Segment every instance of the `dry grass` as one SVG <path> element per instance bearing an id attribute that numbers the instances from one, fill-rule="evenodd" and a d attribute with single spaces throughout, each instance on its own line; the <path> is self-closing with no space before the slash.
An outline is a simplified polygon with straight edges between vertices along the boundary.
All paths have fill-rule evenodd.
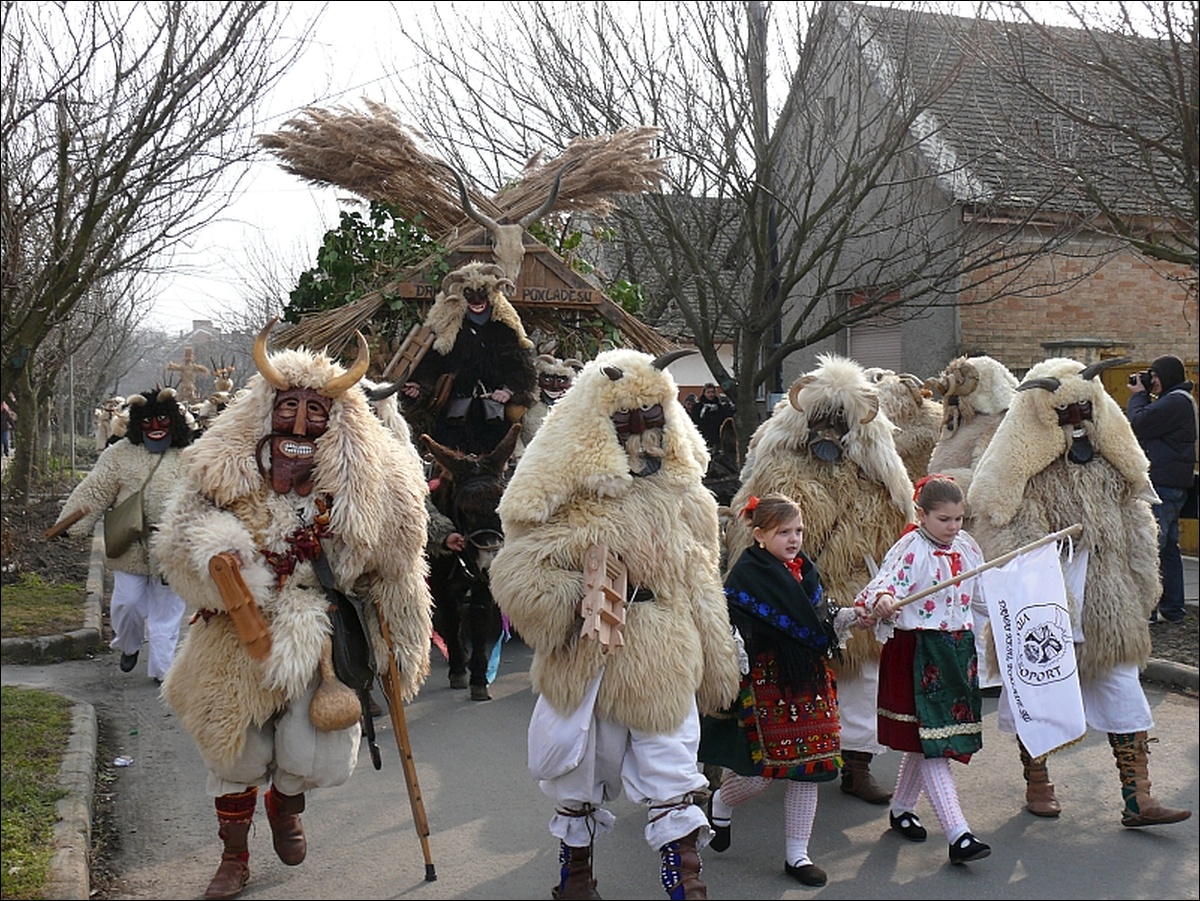
<path id="1" fill-rule="evenodd" d="M 308 108 L 273 134 L 259 135 L 259 143 L 280 158 L 284 169 L 316 185 L 339 187 L 367 200 L 387 202 L 400 210 L 405 217 L 422 223 L 432 238 L 452 252 L 477 233 L 477 225 L 463 212 L 453 170 L 422 148 L 423 136 L 402 123 L 393 111 L 379 103 L 364 99 L 365 113 L 345 106 L 331 109 Z M 545 161 L 539 152 L 527 164 L 522 177 L 490 198 L 468 188 L 468 195 L 475 209 L 498 221 L 516 221 L 541 207 L 561 173 L 556 208 L 605 216 L 614 210 L 617 197 L 657 190 L 664 177 L 665 160 L 654 153 L 659 130 L 652 127 L 630 127 L 611 134 L 573 140 L 560 155 Z M 280 345 L 343 348 L 352 341 L 354 331 L 363 327 L 377 313 L 392 285 L 419 276 L 425 264 L 395 274 L 393 281 L 341 308 L 309 317 L 297 325 L 281 326 L 274 340 Z M 660 352 L 667 342 L 630 316 L 619 326 L 628 341 L 650 352 Z"/>

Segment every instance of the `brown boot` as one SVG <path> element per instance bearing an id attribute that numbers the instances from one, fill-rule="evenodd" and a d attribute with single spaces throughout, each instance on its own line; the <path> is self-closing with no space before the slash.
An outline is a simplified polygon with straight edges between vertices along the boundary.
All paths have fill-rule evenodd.
<path id="1" fill-rule="evenodd" d="M 205 898 L 211 901 L 223 901 L 237 897 L 248 881 L 249 875 L 248 861 L 249 855 L 247 839 L 257 802 L 257 787 L 250 787 L 245 792 L 220 796 L 215 801 L 219 824 L 218 834 L 224 844 L 220 865 L 205 891 Z"/>
<path id="2" fill-rule="evenodd" d="M 1045 756 L 1035 759 L 1031 757 L 1027 749 L 1018 739 L 1020 758 L 1023 764 L 1026 787 L 1027 810 L 1036 816 L 1043 817 L 1058 817 L 1061 812 L 1061 806 L 1055 797 L 1054 786 L 1049 780 Z"/>
<path id="3" fill-rule="evenodd" d="M 557 899 L 601 899 L 596 890 L 597 881 L 592 874 L 592 847 L 571 847 L 560 841 L 560 884 L 552 889 L 552 898 Z"/>
<path id="4" fill-rule="evenodd" d="M 307 846 L 300 815 L 305 809 L 305 797 L 303 793 L 293 796 L 285 795 L 272 786 L 265 795 L 265 805 L 273 839 L 273 844 L 276 854 L 283 863 L 289 866 L 295 866 L 303 862 L 306 856 Z"/>
<path id="5" fill-rule="evenodd" d="M 870 752 L 843 751 L 843 764 L 841 787 L 841 792 L 853 795 L 871 804 L 886 804 L 892 798 L 892 793 L 882 788 L 875 780 L 868 768 L 873 756 Z"/>
<path id="6" fill-rule="evenodd" d="M 664 888 L 671 901 L 691 901 L 696 898 L 705 901 L 707 897 L 707 886 L 700 878 L 702 863 L 697 847 L 699 828 L 687 835 L 660 848 L 660 853 L 662 860 L 662 879 Z"/>
<path id="7" fill-rule="evenodd" d="M 1130 733 L 1109 733 L 1108 736 L 1121 778 L 1124 803 L 1122 825 L 1126 827 L 1137 827 L 1176 823 L 1190 818 L 1191 810 L 1167 808 L 1150 795 L 1151 783 L 1148 776 L 1148 743 L 1158 739 L 1149 739 L 1146 732 Z"/>

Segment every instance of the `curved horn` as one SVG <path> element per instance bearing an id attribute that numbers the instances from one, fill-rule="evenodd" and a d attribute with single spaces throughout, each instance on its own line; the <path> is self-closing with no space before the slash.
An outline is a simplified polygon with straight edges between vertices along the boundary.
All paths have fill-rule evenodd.
<path id="1" fill-rule="evenodd" d="M 798 401 L 798 393 L 805 387 L 816 377 L 812 375 L 803 375 L 794 382 L 789 391 L 788 398 L 790 405 L 799 412 L 804 412 Z"/>
<path id="2" fill-rule="evenodd" d="M 581 160 L 577 159 L 565 163 L 558 172 L 546 201 L 537 209 L 523 216 L 517 223 L 523 228 L 527 228 L 550 211 L 557 198 L 562 178 L 570 169 L 579 164 Z"/>
<path id="3" fill-rule="evenodd" d="M 270 361 L 267 351 L 267 342 L 270 331 L 279 318 L 272 318 L 256 337 L 253 346 L 253 356 L 256 367 L 267 382 L 278 390 L 287 390 L 290 386 L 288 381 L 278 372 Z"/>
<path id="4" fill-rule="evenodd" d="M 377 387 L 365 391 L 366 396 L 369 401 L 375 402 L 386 399 L 396 393 L 402 387 L 403 382 L 397 381 L 390 384 L 377 386 Z"/>
<path id="5" fill-rule="evenodd" d="M 1115 366 L 1127 364 L 1132 361 L 1129 357 L 1116 359 L 1104 360 L 1090 365 L 1080 372 L 1080 377 L 1086 380 L 1091 380 L 1102 371 Z"/>
<path id="6" fill-rule="evenodd" d="M 1016 391 L 1023 391 L 1035 388 L 1042 388 L 1052 392 L 1056 391 L 1061 385 L 1060 379 L 1049 377 L 1043 377 L 1026 381 L 1017 386 Z"/>
<path id="7" fill-rule="evenodd" d="M 330 379 L 318 392 L 321 396 L 332 398 L 343 393 L 358 382 L 366 374 L 370 361 L 370 355 L 368 346 L 365 338 L 360 331 L 355 330 L 358 352 L 355 363 L 343 374 Z"/>
<path id="8" fill-rule="evenodd" d="M 471 203 L 465 183 L 458 171 L 448 164 L 442 163 L 453 174 L 459 190 L 462 207 L 465 214 L 475 222 L 485 227 L 490 232 L 497 228 L 498 223 L 475 209 Z"/>
<path id="9" fill-rule="evenodd" d="M 673 362 L 683 357 L 688 356 L 698 352 L 694 349 L 677 349 L 663 354 L 653 360 L 651 365 L 656 369 L 663 371 Z"/>
<path id="10" fill-rule="evenodd" d="M 866 424 L 874 420 L 878 415 L 880 407 L 880 401 L 877 394 L 872 393 L 868 398 L 868 405 L 870 409 L 867 415 L 860 420 L 860 424 Z"/>

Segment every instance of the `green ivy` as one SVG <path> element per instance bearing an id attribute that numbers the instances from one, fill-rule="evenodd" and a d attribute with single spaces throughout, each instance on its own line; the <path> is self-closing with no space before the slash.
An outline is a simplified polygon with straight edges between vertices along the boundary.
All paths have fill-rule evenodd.
<path id="1" fill-rule="evenodd" d="M 339 308 L 386 284 L 398 274 L 432 256 L 437 257 L 428 274 L 433 284 L 439 284 L 448 271 L 445 248 L 431 238 L 418 217 L 415 221 L 406 220 L 393 205 L 372 200 L 365 216 L 359 211 L 340 213 L 338 228 L 328 231 L 318 252 L 315 266 L 301 274 L 296 287 L 290 293 L 284 317 L 287 322 L 298 323 L 304 316 Z M 403 330 L 420 319 L 420 314 L 399 297 L 384 294 L 384 305 L 391 314 L 382 318 L 397 320 L 392 328 Z"/>

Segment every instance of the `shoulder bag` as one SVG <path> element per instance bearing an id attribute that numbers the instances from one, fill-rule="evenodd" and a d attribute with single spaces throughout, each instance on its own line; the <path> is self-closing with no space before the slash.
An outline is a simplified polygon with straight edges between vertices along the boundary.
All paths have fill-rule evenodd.
<path id="1" fill-rule="evenodd" d="M 104 538 L 106 555 L 109 559 L 122 557 L 135 542 L 144 541 L 149 533 L 144 510 L 144 491 L 165 455 L 159 454 L 157 460 L 140 488 L 120 502 L 107 510 L 104 516 Z"/>

